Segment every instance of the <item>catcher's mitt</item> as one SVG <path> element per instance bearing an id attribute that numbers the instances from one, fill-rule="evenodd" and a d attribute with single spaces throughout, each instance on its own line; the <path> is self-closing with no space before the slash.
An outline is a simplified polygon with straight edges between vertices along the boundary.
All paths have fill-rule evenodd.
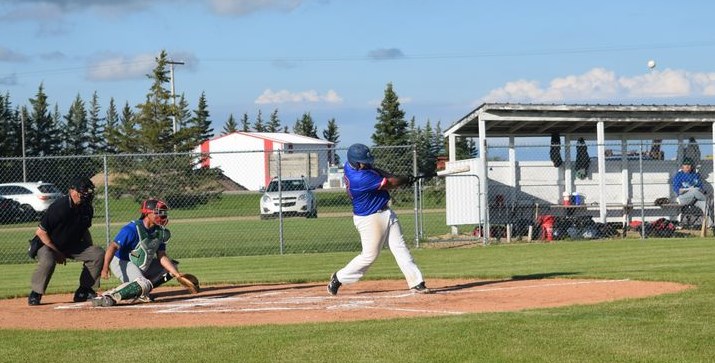
<path id="1" fill-rule="evenodd" d="M 199 281 L 197 277 L 191 274 L 182 274 L 177 277 L 177 281 L 189 291 L 190 293 L 195 294 L 200 291 Z"/>

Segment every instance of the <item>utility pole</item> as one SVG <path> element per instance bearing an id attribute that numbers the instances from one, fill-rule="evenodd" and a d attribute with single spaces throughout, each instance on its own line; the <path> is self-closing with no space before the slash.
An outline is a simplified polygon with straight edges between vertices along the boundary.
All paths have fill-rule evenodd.
<path id="1" fill-rule="evenodd" d="M 174 81 L 174 65 L 184 65 L 184 62 L 178 61 L 168 60 L 166 63 L 170 65 L 170 80 L 171 94 L 172 102 L 173 106 L 176 106 L 176 101 Z M 178 131 L 177 129 L 176 116 L 172 116 L 172 128 L 174 134 Z"/>

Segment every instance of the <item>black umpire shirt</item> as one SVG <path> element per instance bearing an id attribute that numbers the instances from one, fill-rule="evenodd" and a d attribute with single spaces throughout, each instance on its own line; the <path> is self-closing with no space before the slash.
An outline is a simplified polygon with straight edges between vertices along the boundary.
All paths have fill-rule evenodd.
<path id="1" fill-rule="evenodd" d="M 74 204 L 70 196 L 68 195 L 53 202 L 43 215 L 39 226 L 48 233 L 52 241 L 61 252 L 78 253 L 85 249 L 91 245 L 91 241 L 85 241 L 84 236 L 86 231 L 91 227 L 93 215 L 93 208 L 91 203 L 83 203 L 79 205 Z"/>

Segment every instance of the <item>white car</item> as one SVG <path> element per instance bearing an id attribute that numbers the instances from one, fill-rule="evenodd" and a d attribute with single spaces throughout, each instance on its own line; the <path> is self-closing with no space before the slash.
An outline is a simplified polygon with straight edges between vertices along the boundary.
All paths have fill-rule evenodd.
<path id="1" fill-rule="evenodd" d="M 306 180 L 302 178 L 286 178 L 281 180 L 279 192 L 279 180 L 275 177 L 265 189 L 260 202 L 260 215 L 261 219 L 265 219 L 278 216 L 281 208 L 284 216 L 296 215 L 311 218 L 317 218 L 317 203 L 313 192 Z"/>
<path id="2" fill-rule="evenodd" d="M 8 183 L 0 184 L 0 196 L 17 201 L 26 211 L 30 208 L 39 214 L 43 212 L 56 200 L 64 195 L 54 184 L 40 181 L 38 182 L 28 182 Z"/>

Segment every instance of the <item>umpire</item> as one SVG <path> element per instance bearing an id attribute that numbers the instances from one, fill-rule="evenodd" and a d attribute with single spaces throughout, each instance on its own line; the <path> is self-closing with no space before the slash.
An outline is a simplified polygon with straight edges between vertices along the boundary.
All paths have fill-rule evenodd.
<path id="1" fill-rule="evenodd" d="M 96 296 L 94 288 L 98 287 L 100 274 L 103 265 L 104 251 L 101 247 L 93 245 L 90 230 L 94 211 L 92 205 L 95 185 L 87 177 L 81 177 L 72 181 L 69 190 L 68 195 L 58 199 L 50 205 L 42 217 L 34 239 L 42 243 L 37 251 L 36 257 L 38 264 L 31 281 L 31 291 L 28 298 L 28 305 L 39 305 L 42 297 L 45 292 L 57 264 L 66 264 L 66 259 L 69 258 L 83 262 L 83 267 L 79 279 L 79 287 L 75 292 L 73 302 L 83 302 Z"/>

